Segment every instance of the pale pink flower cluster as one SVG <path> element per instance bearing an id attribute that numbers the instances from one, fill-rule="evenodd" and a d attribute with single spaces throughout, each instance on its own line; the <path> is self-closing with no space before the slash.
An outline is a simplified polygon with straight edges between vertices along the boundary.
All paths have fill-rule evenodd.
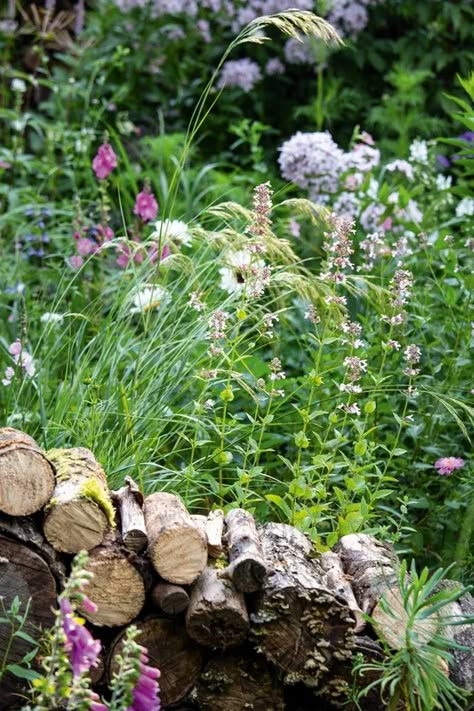
<path id="1" fill-rule="evenodd" d="M 106 179 L 112 171 L 113 169 L 117 167 L 117 158 L 110 144 L 108 143 L 103 143 L 99 148 L 97 153 L 92 162 L 92 166 L 97 178 L 100 180 Z"/>
<path id="2" fill-rule="evenodd" d="M 350 344 L 352 348 L 357 349 L 363 347 L 364 343 L 360 338 L 362 331 L 362 326 L 356 322 L 352 322 L 347 318 L 342 321 L 339 327 L 342 332 L 347 336 L 341 339 L 341 343 L 346 344 Z"/>
<path id="3" fill-rule="evenodd" d="M 325 233 L 326 241 L 323 246 L 328 254 L 328 272 L 321 277 L 330 279 L 337 283 L 341 283 L 345 281 L 346 277 L 342 270 L 353 268 L 353 264 L 350 258 L 354 252 L 352 240 L 352 236 L 355 232 L 353 221 L 344 217 L 332 215 L 330 220 L 330 224 L 333 228 L 331 232 Z"/>
<path id="4" fill-rule="evenodd" d="M 312 323 L 312 324 L 316 325 L 321 322 L 321 318 L 320 317 L 317 313 L 315 306 L 311 303 L 307 308 L 304 315 L 304 318 Z"/>
<path id="5" fill-rule="evenodd" d="M 217 310 L 208 318 L 208 325 L 210 330 L 207 337 L 211 342 L 210 349 L 209 348 L 210 355 L 215 356 L 221 355 L 223 352 L 222 348 L 218 343 L 225 338 L 225 333 L 227 326 L 227 322 L 229 318 L 229 314 L 221 310 Z"/>
<path id="6" fill-rule="evenodd" d="M 146 188 L 137 195 L 133 213 L 146 223 L 156 218 L 158 211 L 158 204 L 155 197 L 148 188 Z"/>
<path id="7" fill-rule="evenodd" d="M 409 377 L 414 377 L 419 374 L 420 370 L 412 366 L 419 364 L 421 357 L 421 350 L 418 346 L 414 344 L 409 344 L 406 348 L 404 352 L 404 357 L 408 364 L 408 366 L 404 369 L 403 373 Z"/>
<path id="8" fill-rule="evenodd" d="M 452 474 L 452 472 L 465 466 L 465 462 L 462 458 L 458 457 L 442 457 L 435 462 L 434 466 L 437 470 L 440 475 L 444 476 L 448 476 Z"/>
<path id="9" fill-rule="evenodd" d="M 22 369 L 27 376 L 31 378 L 35 375 L 36 369 L 32 355 L 25 350 L 20 340 L 18 339 L 10 345 L 9 352 L 12 357 L 16 367 L 8 366 L 5 370 L 5 374 L 2 383 L 5 386 L 9 386 L 15 375 L 15 373 L 18 369 Z"/>

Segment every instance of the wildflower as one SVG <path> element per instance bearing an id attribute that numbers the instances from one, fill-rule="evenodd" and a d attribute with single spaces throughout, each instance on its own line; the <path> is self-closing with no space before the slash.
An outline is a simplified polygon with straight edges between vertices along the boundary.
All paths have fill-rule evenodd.
<path id="1" fill-rule="evenodd" d="M 313 199 L 318 198 L 320 202 L 327 202 L 329 194 L 337 193 L 339 189 L 339 178 L 345 168 L 344 161 L 344 153 L 337 145 L 329 132 L 320 132 L 308 133 L 298 132 L 281 145 L 278 161 L 283 178 L 292 182 L 301 188 L 310 190 L 310 194 Z"/>
<path id="2" fill-rule="evenodd" d="M 77 240 L 76 246 L 78 253 L 82 256 L 86 256 L 93 253 L 97 250 L 97 244 L 91 239 L 86 237 L 82 237 Z"/>
<path id="3" fill-rule="evenodd" d="M 390 252 L 390 248 L 386 245 L 383 234 L 379 232 L 374 232 L 366 235 L 366 239 L 360 242 L 360 248 L 364 256 L 364 261 L 361 268 L 365 271 L 369 272 L 373 269 L 376 262 L 379 258 Z"/>
<path id="4" fill-rule="evenodd" d="M 345 296 L 327 295 L 324 300 L 327 305 L 331 305 L 331 304 L 343 306 L 343 305 L 347 305 L 347 299 Z"/>
<path id="5" fill-rule="evenodd" d="M 316 65 L 316 59 L 314 49 L 308 37 L 302 37 L 300 38 L 291 38 L 285 43 L 284 50 L 285 59 L 289 64 L 296 65 Z"/>
<path id="6" fill-rule="evenodd" d="M 221 310 L 216 310 L 210 317 L 208 321 L 209 328 L 211 329 L 208 335 L 208 339 L 216 341 L 225 338 L 225 332 L 227 325 L 227 321 L 229 317 L 229 314 Z"/>
<path id="7" fill-rule="evenodd" d="M 321 319 L 319 315 L 317 314 L 315 306 L 311 303 L 306 310 L 304 316 L 305 319 L 311 321 L 309 322 L 315 325 L 319 323 L 320 323 Z"/>
<path id="8" fill-rule="evenodd" d="M 452 176 L 450 175 L 445 176 L 440 173 L 436 177 L 436 188 L 440 191 L 447 190 L 451 187 L 452 183 Z"/>
<path id="9" fill-rule="evenodd" d="M 27 90 L 27 86 L 24 80 L 23 80 L 19 78 L 14 78 L 11 83 L 11 88 L 13 92 L 21 94 L 26 92 Z"/>
<path id="10" fill-rule="evenodd" d="M 288 229 L 291 235 L 296 238 L 300 237 L 301 231 L 301 226 L 296 219 L 292 218 L 291 218 L 288 225 Z"/>
<path id="11" fill-rule="evenodd" d="M 160 308 L 167 298 L 167 294 L 166 290 L 156 285 L 150 286 L 146 286 L 135 294 L 133 301 L 133 306 L 130 310 L 130 314 L 145 313 L 151 310 Z"/>
<path id="12" fill-rule="evenodd" d="M 423 164 L 428 164 L 428 146 L 427 142 L 422 140 L 417 139 L 412 142 L 410 146 L 410 160 Z"/>
<path id="13" fill-rule="evenodd" d="M 353 414 L 359 416 L 361 412 L 359 407 L 357 403 L 346 404 L 342 403 L 337 407 L 342 410 L 348 414 Z"/>
<path id="14" fill-rule="evenodd" d="M 153 233 L 151 234 L 151 238 L 162 242 L 165 240 L 176 244 L 179 246 L 187 246 L 191 243 L 192 237 L 189 231 L 188 226 L 185 222 L 178 220 L 173 220 L 167 219 L 163 221 L 159 220 L 155 224 Z"/>
<path id="15" fill-rule="evenodd" d="M 240 88 L 246 93 L 251 92 L 254 87 L 262 78 L 262 73 L 257 63 L 248 58 L 233 60 L 228 60 L 223 65 L 219 79 L 217 83 L 218 88 L 231 87 L 236 87 Z"/>
<path id="16" fill-rule="evenodd" d="M 220 288 L 226 291 L 230 294 L 237 294 L 242 292 L 246 284 L 247 277 L 249 273 L 250 264 L 253 262 L 256 267 L 263 266 L 264 262 L 258 259 L 254 260 L 253 255 L 247 250 L 240 250 L 235 252 L 231 252 L 226 255 L 226 265 L 218 270 L 221 277 L 220 284 Z"/>
<path id="17" fill-rule="evenodd" d="M 271 222 L 270 216 L 272 208 L 272 191 L 270 182 L 266 182 L 255 187 L 254 191 L 253 202 L 254 209 L 253 214 L 253 221 L 246 231 L 255 237 L 260 238 L 265 236 L 270 228 Z"/>
<path id="18" fill-rule="evenodd" d="M 420 370 L 412 367 L 420 362 L 421 354 L 421 349 L 414 344 L 410 344 L 404 351 L 404 357 L 408 364 L 408 367 L 403 371 L 406 376 L 413 377 L 419 374 Z"/>
<path id="19" fill-rule="evenodd" d="M 214 408 L 215 404 L 215 400 L 211 399 L 207 399 L 204 403 L 205 410 L 206 409 L 211 410 Z"/>
<path id="20" fill-rule="evenodd" d="M 393 339 L 389 339 L 385 346 L 388 348 L 392 348 L 397 351 L 400 350 L 401 346 L 401 345 L 398 341 Z"/>
<path id="21" fill-rule="evenodd" d="M 366 173 L 380 164 L 380 150 L 377 149 L 365 143 L 357 143 L 350 152 L 345 155 L 345 165 L 346 169 L 354 169 L 362 173 Z"/>
<path id="22" fill-rule="evenodd" d="M 414 281 L 413 280 L 413 274 L 407 270 L 400 269 L 396 271 L 389 284 L 391 296 L 390 302 L 392 306 L 396 307 L 403 306 L 408 301 Z"/>
<path id="23" fill-rule="evenodd" d="M 101 649 L 101 644 L 99 640 L 95 640 L 79 619 L 74 616 L 71 604 L 67 598 L 62 598 L 60 605 L 60 609 L 63 619 L 63 629 L 66 639 L 65 644 L 65 648 L 69 655 L 73 676 L 79 676 L 98 664 L 98 659 Z"/>
<path id="24" fill-rule="evenodd" d="M 157 669 L 148 665 L 149 658 L 146 654 L 146 649 L 142 646 L 139 661 L 139 676 L 132 693 L 132 705 L 127 711 L 160 711 L 161 707 L 159 695 L 159 689 L 158 680 L 161 672 Z"/>
<path id="25" fill-rule="evenodd" d="M 414 179 L 414 174 L 413 167 L 408 161 L 399 159 L 391 162 L 385 165 L 385 170 L 392 172 L 396 170 L 400 172 L 406 176 L 410 181 Z"/>
<path id="26" fill-rule="evenodd" d="M 273 333 L 273 323 L 279 322 L 279 318 L 278 314 L 268 313 L 263 316 L 263 323 L 265 331 L 265 335 L 270 338 L 272 338 L 274 334 Z"/>
<path id="27" fill-rule="evenodd" d="M 474 216 L 474 199 L 469 197 L 465 197 L 460 201 L 456 207 L 455 211 L 456 217 Z"/>
<path id="28" fill-rule="evenodd" d="M 275 357 L 270 363 L 270 368 L 271 372 L 270 376 L 270 380 L 275 381 L 286 378 L 286 374 L 282 369 L 282 365 L 280 359 Z"/>
<path id="29" fill-rule="evenodd" d="M 330 223 L 334 230 L 329 233 L 324 233 L 327 240 L 324 244 L 324 248 L 328 253 L 328 264 L 329 270 L 333 270 L 333 273 L 327 276 L 337 282 L 344 281 L 345 277 L 342 273 L 343 269 L 354 267 L 350 258 L 354 251 L 351 236 L 354 232 L 354 222 L 350 219 L 343 217 L 332 215 Z"/>
<path id="30" fill-rule="evenodd" d="M 451 475 L 454 470 L 462 468 L 465 466 L 465 462 L 462 458 L 456 457 L 442 457 L 435 462 L 434 466 L 437 470 L 440 475 L 447 476 Z"/>
<path id="31" fill-rule="evenodd" d="M 107 178 L 113 169 L 117 167 L 117 158 L 110 144 L 104 143 L 99 148 L 97 153 L 92 162 L 92 166 L 97 178 L 101 180 Z"/>
<path id="32" fill-rule="evenodd" d="M 200 377 L 201 377 L 206 380 L 211 380 L 216 378 L 218 374 L 218 370 L 216 369 L 204 369 L 200 371 Z"/>
<path id="33" fill-rule="evenodd" d="M 77 270 L 81 268 L 83 265 L 84 261 L 82 257 L 78 255 L 74 255 L 69 259 L 69 263 L 72 268 Z"/>
<path id="34" fill-rule="evenodd" d="M 156 218 L 158 211 L 158 204 L 154 196 L 147 187 L 137 195 L 133 213 L 145 222 L 148 222 Z"/>
<path id="35" fill-rule="evenodd" d="M 275 57 L 268 60 L 265 66 L 265 74 L 269 76 L 282 75 L 285 73 L 285 67 L 279 59 Z"/>
<path id="36" fill-rule="evenodd" d="M 203 311 L 204 309 L 204 304 L 201 299 L 201 295 L 200 292 L 192 292 L 190 295 L 189 301 L 188 302 L 188 306 L 199 312 Z"/>
<path id="37" fill-rule="evenodd" d="M 367 371 L 367 361 L 356 356 L 349 356 L 344 359 L 343 364 L 347 369 L 347 373 L 350 380 L 354 382 L 360 379 L 362 375 L 362 373 Z"/>

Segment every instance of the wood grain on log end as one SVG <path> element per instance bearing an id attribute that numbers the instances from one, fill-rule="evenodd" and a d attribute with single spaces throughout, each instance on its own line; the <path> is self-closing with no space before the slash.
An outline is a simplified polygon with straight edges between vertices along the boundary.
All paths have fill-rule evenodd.
<path id="1" fill-rule="evenodd" d="M 161 670 L 160 685 L 160 693 L 162 705 L 167 706 L 181 701 L 195 686 L 201 673 L 203 662 L 201 649 L 189 637 L 183 625 L 176 620 L 157 617 L 151 617 L 136 624 L 140 633 L 137 641 L 146 647 L 150 665 Z M 112 645 L 109 657 L 109 680 L 116 669 L 113 658 L 118 653 L 122 651 L 124 632 L 122 632 Z"/>
<path id="2" fill-rule="evenodd" d="M 0 511 L 12 516 L 24 516 L 32 514 L 41 509 L 51 497 L 55 484 L 54 472 L 43 451 L 39 447 L 34 439 L 24 433 L 12 428 L 1 428 L 0 433 Z"/>
<path id="3" fill-rule="evenodd" d="M 205 534 L 193 524 L 191 517 L 182 503 L 175 495 L 164 492 L 159 492 L 146 497 L 144 508 L 145 519 L 149 540 L 148 553 L 155 569 L 164 580 L 177 584 L 189 584 L 195 580 L 205 567 L 207 560 L 207 540 Z"/>
<path id="4" fill-rule="evenodd" d="M 167 614 L 176 615 L 186 610 L 189 604 L 189 596 L 185 589 L 180 586 L 163 582 L 159 582 L 152 589 L 150 597 L 154 605 Z"/>
<path id="5" fill-rule="evenodd" d="M 87 620 L 96 625 L 108 627 L 126 625 L 136 618 L 143 608 L 145 601 L 145 587 L 143 578 L 141 574 L 115 542 L 106 540 L 105 544 L 94 549 L 90 552 L 86 570 L 94 574 L 88 585 L 86 591 L 87 596 L 97 607 L 97 611 L 93 613 L 81 608 L 81 613 Z"/>
<path id="6" fill-rule="evenodd" d="M 274 670 L 261 657 L 257 657 L 253 651 L 246 649 L 227 652 L 211 659 L 208 663 L 199 681 L 197 692 L 200 708 L 204 711 L 242 711 L 246 709 L 254 711 L 281 711 L 285 709 L 283 694 L 283 688 Z"/>
<path id="7" fill-rule="evenodd" d="M 138 487 L 131 477 L 126 476 L 124 487 L 112 494 L 113 499 L 119 509 L 122 538 L 124 545 L 137 554 L 146 548 L 148 541 L 143 510 L 143 496 Z"/>
<path id="8" fill-rule="evenodd" d="M 56 472 L 57 482 L 51 499 L 45 512 L 43 530 L 48 541 L 58 551 L 68 553 L 76 553 L 83 549 L 90 550 L 102 542 L 110 525 L 114 525 L 114 512 L 104 471 L 89 450 L 83 448 L 63 449 L 50 450 L 47 455 Z"/>
<path id="9" fill-rule="evenodd" d="M 232 582 L 218 578 L 215 567 L 207 566 L 194 583 L 191 589 L 190 601 L 186 617 L 186 625 L 189 635 L 196 641 L 206 647 L 226 649 L 240 645 L 247 638 L 249 627 L 249 619 L 243 594 L 237 591 Z"/>

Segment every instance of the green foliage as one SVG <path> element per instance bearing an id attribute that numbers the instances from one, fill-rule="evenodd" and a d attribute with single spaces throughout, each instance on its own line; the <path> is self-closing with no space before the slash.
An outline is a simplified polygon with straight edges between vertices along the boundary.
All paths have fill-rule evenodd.
<path id="1" fill-rule="evenodd" d="M 38 647 L 37 643 L 26 630 L 28 617 L 29 602 L 22 611 L 19 597 L 15 596 L 7 609 L 5 606 L 4 600 L 0 595 L 0 631 L 3 626 L 2 635 L 2 649 L 3 653 L 0 663 L 0 682 L 8 673 L 20 679 L 32 681 L 38 677 L 38 673 L 32 669 L 32 663 L 38 652 Z M 11 647 L 15 639 L 20 639 L 30 647 L 30 650 L 25 653 L 21 659 L 13 661 L 9 660 Z M 0 565 L 5 564 L 0 557 Z"/>

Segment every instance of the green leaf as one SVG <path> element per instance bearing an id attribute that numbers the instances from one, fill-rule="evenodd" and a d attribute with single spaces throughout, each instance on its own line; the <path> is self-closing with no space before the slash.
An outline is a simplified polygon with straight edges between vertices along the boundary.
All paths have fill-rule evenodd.
<path id="1" fill-rule="evenodd" d="M 16 664 L 10 664 L 5 668 L 15 676 L 19 678 L 28 680 L 32 681 L 36 679 L 40 678 L 40 674 L 33 670 L 26 668 L 24 668 Z"/>

